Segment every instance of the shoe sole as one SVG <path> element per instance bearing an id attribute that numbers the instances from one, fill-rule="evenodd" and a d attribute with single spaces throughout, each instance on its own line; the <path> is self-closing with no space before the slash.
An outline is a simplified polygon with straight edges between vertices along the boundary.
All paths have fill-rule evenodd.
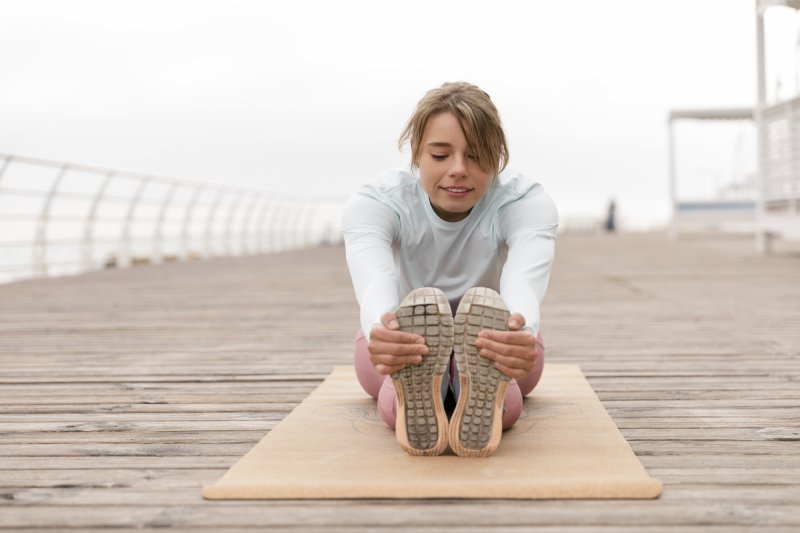
<path id="1" fill-rule="evenodd" d="M 450 446 L 457 455 L 467 457 L 485 457 L 496 451 L 502 435 L 502 415 L 505 393 L 510 378 L 499 371 L 491 360 L 480 355 L 475 343 L 478 333 L 483 329 L 506 331 L 510 312 L 498 293 L 491 289 L 479 287 L 470 289 L 461 300 L 454 319 L 455 339 L 454 348 L 457 367 L 459 371 L 460 391 L 457 405 L 450 422 L 449 438 Z"/>
<path id="2" fill-rule="evenodd" d="M 448 367 L 453 345 L 453 320 L 448 300 L 441 290 L 434 288 L 421 288 L 413 291 L 404 299 L 396 313 L 400 330 L 423 336 L 429 350 L 420 363 L 409 365 L 391 375 L 397 396 L 396 437 L 402 448 L 411 455 L 427 456 L 438 455 L 447 450 L 448 422 L 440 390 L 444 373 Z"/>

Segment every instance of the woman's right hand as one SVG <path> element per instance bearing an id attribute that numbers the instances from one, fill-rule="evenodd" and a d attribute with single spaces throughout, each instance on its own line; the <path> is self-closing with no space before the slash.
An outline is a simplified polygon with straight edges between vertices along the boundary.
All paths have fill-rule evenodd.
<path id="1" fill-rule="evenodd" d="M 429 352 L 422 336 L 411 333 L 400 331 L 395 313 L 389 312 L 380 317 L 382 324 L 373 326 L 370 333 L 370 340 L 368 347 L 371 362 L 378 372 L 384 376 L 400 370 L 409 364 L 417 364 L 421 362 L 423 356 Z"/>

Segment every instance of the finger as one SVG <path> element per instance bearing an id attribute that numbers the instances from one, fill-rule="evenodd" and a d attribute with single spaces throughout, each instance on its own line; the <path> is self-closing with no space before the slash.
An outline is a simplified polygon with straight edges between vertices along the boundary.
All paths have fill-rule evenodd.
<path id="1" fill-rule="evenodd" d="M 507 367 L 501 364 L 497 363 L 495 365 L 498 370 L 502 373 L 512 378 L 517 379 L 524 377 L 528 373 L 523 370 Z"/>
<path id="2" fill-rule="evenodd" d="M 486 339 L 505 344 L 524 346 L 529 346 L 533 347 L 536 343 L 536 339 L 528 329 L 520 331 L 509 331 L 487 330 L 481 330 L 478 335 L 477 340 Z"/>
<path id="3" fill-rule="evenodd" d="M 481 354 L 485 350 L 489 350 L 493 352 L 508 356 L 521 358 L 532 357 L 535 353 L 535 346 L 526 345 L 510 344 L 493 340 L 486 338 L 480 338 L 476 340 L 475 344 L 479 349 Z"/>
<path id="4" fill-rule="evenodd" d="M 380 364 L 375 366 L 377 372 L 382 375 L 388 375 L 403 369 L 406 365 L 390 365 Z"/>
<path id="5" fill-rule="evenodd" d="M 371 331 L 370 338 L 371 342 L 374 340 L 390 343 L 407 344 L 419 344 L 424 345 L 425 339 L 421 336 L 413 333 L 387 329 L 386 327 L 378 326 L 374 326 Z"/>
<path id="6" fill-rule="evenodd" d="M 523 316 L 519 313 L 513 313 L 509 318 L 508 322 L 508 326 L 510 330 L 514 331 L 518 330 L 524 326 L 525 320 Z"/>
<path id="7" fill-rule="evenodd" d="M 367 347 L 369 352 L 372 354 L 387 354 L 399 356 L 420 355 L 426 355 L 428 352 L 428 348 L 425 344 L 411 343 L 406 343 L 386 342 L 379 340 L 371 340 Z"/>
<path id="8" fill-rule="evenodd" d="M 380 364 L 392 366 L 396 366 L 400 365 L 404 366 L 408 364 L 419 364 L 422 360 L 422 355 L 399 356 L 390 354 L 377 354 L 371 356 L 370 359 L 374 366 Z"/>
<path id="9" fill-rule="evenodd" d="M 532 358 L 526 358 L 502 355 L 489 350 L 482 350 L 481 353 L 482 356 L 506 367 L 528 371 L 535 365 L 535 356 Z"/>

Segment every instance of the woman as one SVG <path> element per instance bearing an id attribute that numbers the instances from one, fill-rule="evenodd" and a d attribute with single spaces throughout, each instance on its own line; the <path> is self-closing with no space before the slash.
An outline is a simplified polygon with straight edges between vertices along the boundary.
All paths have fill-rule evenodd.
<path id="1" fill-rule="evenodd" d="M 342 218 L 348 265 L 361 311 L 361 329 L 355 343 L 355 370 L 364 390 L 377 399 L 381 417 L 394 429 L 401 447 L 412 455 L 439 455 L 449 446 L 460 456 L 488 456 L 498 447 L 503 429 L 512 426 L 521 413 L 523 396 L 533 389 L 541 376 L 545 353 L 539 334 L 539 307 L 546 290 L 554 254 L 557 220 L 556 207 L 540 185 L 520 175 L 503 173 L 508 159 L 508 149 L 498 112 L 487 94 L 474 85 L 457 81 L 429 91 L 418 104 L 399 141 L 411 143 L 411 167 L 389 171 L 363 186 L 348 202 Z M 456 407 L 448 421 L 448 404 Z"/>

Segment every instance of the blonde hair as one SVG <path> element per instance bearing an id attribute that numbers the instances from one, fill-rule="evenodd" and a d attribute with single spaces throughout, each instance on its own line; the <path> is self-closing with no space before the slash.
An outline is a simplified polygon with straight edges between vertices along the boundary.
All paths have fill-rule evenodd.
<path id="1" fill-rule="evenodd" d="M 479 164 L 483 170 L 497 174 L 506 167 L 509 156 L 508 147 L 499 114 L 488 94 L 476 86 L 465 82 L 446 82 L 441 87 L 430 90 L 418 103 L 415 111 L 408 121 L 400 137 L 398 145 L 401 149 L 405 142 L 410 142 L 412 151 L 411 158 L 413 164 L 418 166 L 422 150 L 421 141 L 427 124 L 431 117 L 443 112 L 449 112 L 458 118 L 463 133 L 470 148 L 478 158 Z"/>

